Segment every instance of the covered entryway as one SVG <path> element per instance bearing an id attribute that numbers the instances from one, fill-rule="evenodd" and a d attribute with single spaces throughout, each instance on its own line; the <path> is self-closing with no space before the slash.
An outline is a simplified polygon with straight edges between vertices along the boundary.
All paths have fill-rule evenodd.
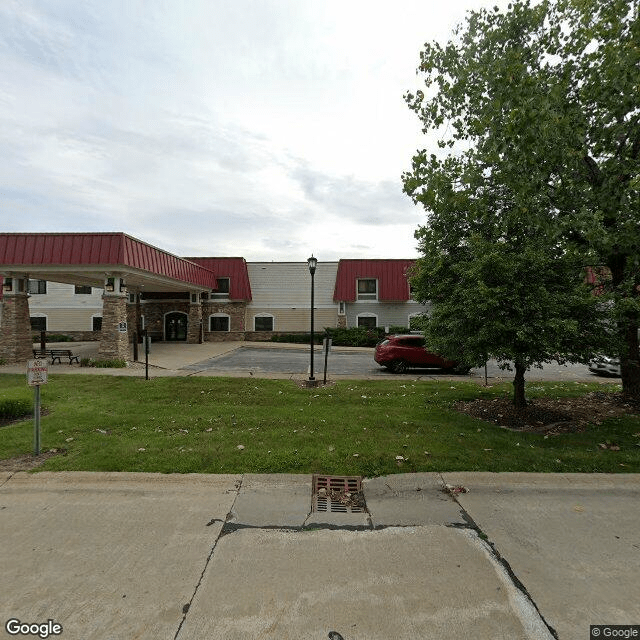
<path id="1" fill-rule="evenodd" d="M 179 312 L 166 313 L 165 320 L 165 341 L 184 341 L 187 339 L 188 319 L 187 313 Z"/>
<path id="2" fill-rule="evenodd" d="M 197 343 L 201 336 L 202 309 L 201 294 L 217 288 L 216 272 L 193 262 L 170 254 L 122 233 L 0 233 L 0 275 L 2 279 L 2 322 L 0 326 L 0 358 L 17 363 L 32 356 L 32 336 L 28 298 L 28 283 L 31 279 L 72 284 L 82 287 L 99 287 L 104 290 L 99 353 L 102 358 L 127 358 L 132 337 L 128 319 L 128 305 L 135 306 L 134 325 L 140 327 L 140 296 L 148 292 L 187 295 L 185 312 L 170 312 L 165 324 L 166 340 Z"/>

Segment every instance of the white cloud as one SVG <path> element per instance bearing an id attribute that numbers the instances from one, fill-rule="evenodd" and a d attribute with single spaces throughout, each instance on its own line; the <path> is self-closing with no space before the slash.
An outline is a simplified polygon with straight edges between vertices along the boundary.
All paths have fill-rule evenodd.
<path id="1" fill-rule="evenodd" d="M 423 215 L 401 191 L 400 175 L 409 167 L 413 152 L 424 144 L 418 121 L 403 102 L 402 93 L 417 86 L 415 72 L 422 43 L 435 38 L 445 41 L 468 7 L 493 6 L 494 2 L 459 0 L 455 3 L 413 0 L 394 5 L 381 1 L 295 0 L 216 2 L 206 1 L 152 3 L 127 0 L 42 3 L 35 0 L 4 0 L 0 9 L 0 220 L 5 231 L 122 231 L 181 255 L 242 255 L 251 260 L 304 260 L 312 251 L 323 259 L 342 257 L 410 257 L 416 254 L 413 232 Z"/>

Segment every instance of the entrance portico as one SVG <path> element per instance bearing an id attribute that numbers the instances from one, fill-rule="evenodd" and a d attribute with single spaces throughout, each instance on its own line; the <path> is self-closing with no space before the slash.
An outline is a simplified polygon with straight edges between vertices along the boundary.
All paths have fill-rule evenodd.
<path id="1" fill-rule="evenodd" d="M 137 302 L 142 293 L 188 293 L 190 301 L 184 340 L 189 343 L 199 342 L 202 330 L 201 294 L 216 288 L 216 274 L 209 269 L 156 248 L 123 233 L 2 233 L 0 237 L 0 274 L 3 278 L 2 314 L 0 328 L 0 357 L 9 362 L 21 362 L 31 357 L 32 343 L 27 282 L 32 279 L 103 288 L 102 325 L 99 352 L 101 357 L 127 359 L 135 327 L 130 327 L 127 321 L 127 309 L 129 294 L 133 294 L 136 327 L 140 324 L 140 307 Z"/>

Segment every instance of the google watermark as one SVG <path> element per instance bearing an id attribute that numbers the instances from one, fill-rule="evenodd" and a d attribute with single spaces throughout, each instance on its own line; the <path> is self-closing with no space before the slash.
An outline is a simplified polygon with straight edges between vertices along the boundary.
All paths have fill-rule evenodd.
<path id="1" fill-rule="evenodd" d="M 36 636 L 43 639 L 62 634 L 63 630 L 62 625 L 49 618 L 46 622 L 39 623 L 35 622 L 31 623 L 23 622 L 16 618 L 11 618 L 5 624 L 5 629 L 9 635 L 16 636 Z"/>
<path id="2" fill-rule="evenodd" d="M 613 638 L 618 639 L 636 639 L 640 640 L 640 625 L 591 625 L 589 640 L 597 640 Z"/>

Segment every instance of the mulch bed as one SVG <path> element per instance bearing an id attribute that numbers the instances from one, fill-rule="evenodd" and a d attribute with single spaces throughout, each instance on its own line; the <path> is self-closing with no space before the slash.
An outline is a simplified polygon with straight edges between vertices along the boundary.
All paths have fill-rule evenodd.
<path id="1" fill-rule="evenodd" d="M 57 455 L 63 455 L 66 451 L 63 449 L 52 449 L 35 456 L 31 454 L 19 456 L 12 458 L 0 460 L 0 472 L 9 472 L 28 471 L 41 465 L 48 459 Z"/>
<path id="2" fill-rule="evenodd" d="M 492 399 L 479 399 L 467 402 L 458 402 L 453 406 L 458 411 L 512 430 L 551 434 L 583 432 L 588 424 L 600 424 L 606 419 L 632 413 L 640 414 L 640 408 L 626 401 L 621 393 L 611 393 L 596 391 L 579 397 L 554 399 L 538 398 L 531 400 L 525 408 L 518 410 L 513 406 L 511 397 L 503 397 Z"/>

